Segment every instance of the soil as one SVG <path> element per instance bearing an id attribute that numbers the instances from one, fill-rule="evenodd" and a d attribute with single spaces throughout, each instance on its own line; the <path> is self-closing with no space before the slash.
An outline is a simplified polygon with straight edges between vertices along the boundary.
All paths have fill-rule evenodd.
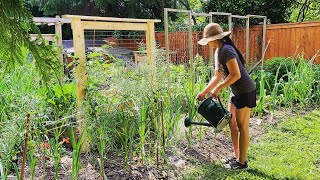
<path id="1" fill-rule="evenodd" d="M 182 172 L 202 163 L 218 162 L 222 159 L 228 158 L 232 156 L 232 143 L 230 139 L 230 133 L 228 128 L 225 128 L 221 133 L 213 133 L 213 129 L 208 127 L 194 126 L 190 148 L 187 148 L 187 142 L 185 136 L 186 129 L 183 124 L 183 119 L 180 124 L 180 131 L 178 137 L 180 139 L 176 145 L 167 146 L 166 149 L 165 159 L 161 158 L 158 161 L 158 167 L 155 161 L 146 162 L 143 164 L 135 157 L 131 158 L 129 167 L 124 167 L 124 158 L 116 154 L 107 154 L 108 159 L 104 168 L 107 179 L 112 179 L 177 179 Z M 293 112 L 283 109 L 278 110 L 273 114 L 266 112 L 261 120 L 256 117 L 252 117 L 250 120 L 250 129 L 251 143 L 256 143 L 259 139 L 266 131 L 268 126 L 272 125 L 290 117 L 301 116 L 317 108 L 318 107 L 314 107 Z M 80 156 L 82 167 L 80 168 L 79 177 L 80 180 L 86 180 L 101 179 L 99 171 L 100 167 L 97 160 L 99 154 L 84 155 Z M 43 169 L 43 162 L 41 157 L 37 164 L 35 172 L 35 179 L 44 179 L 49 180 L 54 179 L 54 163 L 47 159 L 45 172 Z M 67 180 L 71 179 L 71 164 L 72 166 L 71 150 L 68 153 L 61 158 L 59 175 L 59 179 L 63 180 Z M 30 177 L 29 167 L 25 166 L 25 180 Z M 204 133 L 200 142 L 199 138 L 200 127 Z M 7 178 L 10 180 L 15 178 L 12 171 L 12 174 Z"/>

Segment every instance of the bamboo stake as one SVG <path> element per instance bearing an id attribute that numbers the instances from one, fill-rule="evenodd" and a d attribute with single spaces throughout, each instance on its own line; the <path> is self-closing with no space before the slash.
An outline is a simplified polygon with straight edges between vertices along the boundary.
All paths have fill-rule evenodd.
<path id="1" fill-rule="evenodd" d="M 169 27 L 168 22 L 168 11 L 166 7 L 164 10 L 164 19 L 165 35 L 165 41 L 166 53 L 167 63 L 171 62 L 170 61 L 169 50 L 169 32 L 168 25 Z M 170 77 L 169 75 L 168 77 Z"/>
<path id="2" fill-rule="evenodd" d="M 45 134 L 43 134 L 43 143 L 44 141 L 43 146 L 43 178 L 42 179 L 44 180 L 46 175 L 46 170 L 45 172 L 46 168 L 46 149 L 45 142 L 46 144 L 45 139 Z"/>
<path id="3" fill-rule="evenodd" d="M 158 138 L 158 134 L 157 132 L 156 139 L 156 164 L 158 169 L 159 163 L 159 148 L 158 147 L 159 145 L 158 140 L 159 142 Z M 158 121 L 157 117 L 156 120 L 157 121 Z M 156 125 L 157 127 L 158 129 L 158 125 Z"/>
<path id="4" fill-rule="evenodd" d="M 263 35 L 262 50 L 262 56 L 263 62 L 265 57 L 266 44 L 265 46 L 266 40 L 266 27 L 267 17 L 265 17 L 263 23 Z M 269 45 L 269 42 L 268 43 Z"/>
<path id="5" fill-rule="evenodd" d="M 194 91 L 194 87 L 195 83 L 193 69 L 193 44 L 192 23 L 192 15 L 191 11 L 189 11 L 189 15 L 188 17 L 189 23 L 188 21 L 189 29 L 189 39 L 188 37 L 189 43 L 188 41 L 189 45 L 189 56 L 190 60 L 189 58 L 190 64 L 190 73 L 193 73 L 191 74 L 192 82 L 192 92 Z"/>
<path id="6" fill-rule="evenodd" d="M 248 74 L 251 74 L 256 67 L 257 67 L 261 62 L 263 67 L 264 58 L 261 58 L 258 63 L 255 64 L 248 72 Z M 264 50 L 262 57 L 264 57 L 265 54 L 267 49 L 268 49 L 269 43 L 270 45 L 270 40 L 269 40 L 267 45 L 265 49 Z"/>
<path id="7" fill-rule="evenodd" d="M 28 113 L 27 116 L 27 124 L 25 136 L 25 141 L 23 153 L 22 168 L 21 166 L 20 180 L 23 180 L 24 178 L 24 172 L 26 160 L 27 146 L 28 140 L 28 136 L 30 124 L 30 113 Z"/>
<path id="8" fill-rule="evenodd" d="M 160 102 L 161 116 L 162 130 L 162 142 L 164 153 L 166 152 L 165 147 L 165 133 L 164 120 L 164 116 L 163 101 L 163 97 Z M 164 157 L 164 163 L 166 163 L 166 159 Z"/>
<path id="9" fill-rule="evenodd" d="M 211 47 L 209 47 L 210 50 L 209 59 L 211 70 L 211 77 L 215 72 L 215 62 L 213 48 Z M 213 18 L 211 13 L 211 16 L 209 18 L 209 23 L 212 23 L 213 22 Z"/>

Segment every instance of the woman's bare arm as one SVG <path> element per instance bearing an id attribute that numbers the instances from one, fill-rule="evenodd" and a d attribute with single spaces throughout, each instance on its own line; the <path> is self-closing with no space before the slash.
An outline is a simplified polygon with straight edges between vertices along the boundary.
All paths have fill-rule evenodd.
<path id="1" fill-rule="evenodd" d="M 221 81 L 222 77 L 218 70 L 215 70 L 215 74 L 211 79 L 207 86 L 204 88 L 202 92 L 197 95 L 197 99 L 199 100 L 203 100 L 205 97 L 205 95 L 209 93 L 213 88 L 217 86 L 220 81 Z"/>
<path id="2" fill-rule="evenodd" d="M 234 57 L 233 59 L 230 59 L 226 64 L 229 71 L 229 75 L 224 79 L 224 81 L 219 84 L 216 88 L 217 89 L 220 91 L 222 89 L 231 85 L 239 79 L 241 78 L 241 75 L 237 61 Z"/>

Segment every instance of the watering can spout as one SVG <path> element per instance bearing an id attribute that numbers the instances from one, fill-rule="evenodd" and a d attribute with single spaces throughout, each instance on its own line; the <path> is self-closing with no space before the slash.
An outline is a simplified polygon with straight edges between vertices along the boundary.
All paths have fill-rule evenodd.
<path id="1" fill-rule="evenodd" d="M 186 117 L 184 123 L 185 127 L 188 127 L 192 125 L 192 124 L 196 125 L 200 125 L 205 126 L 213 127 L 210 123 L 206 123 L 196 122 L 192 122 L 190 118 L 188 117 Z"/>

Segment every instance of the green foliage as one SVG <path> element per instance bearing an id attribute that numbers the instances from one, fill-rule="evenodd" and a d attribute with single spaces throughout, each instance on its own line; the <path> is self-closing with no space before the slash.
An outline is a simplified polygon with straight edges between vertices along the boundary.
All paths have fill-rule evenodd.
<path id="1" fill-rule="evenodd" d="M 75 106 L 75 92 L 72 85 L 62 83 L 62 87 L 58 88 L 60 82 L 55 78 L 50 79 L 46 85 L 42 82 L 40 73 L 36 71 L 35 63 L 24 60 L 21 66 L 17 66 L 14 72 L 9 72 L 5 74 L 1 74 L 3 78 L 0 79 L 0 153 L 2 164 L 6 172 L 1 176 L 7 176 L 13 166 L 15 166 L 13 161 L 15 156 L 18 157 L 18 163 L 20 160 L 20 156 L 18 154 L 24 138 L 26 113 L 31 113 L 31 130 L 29 136 L 28 148 L 35 149 L 35 152 L 30 151 L 28 156 L 31 175 L 34 173 L 36 162 L 38 158 L 34 156 L 37 151 L 38 154 L 38 142 L 43 143 L 42 137 L 47 134 L 49 129 L 59 126 L 65 122 L 69 122 L 71 118 L 66 118 L 72 116 Z M 67 94 L 62 94 L 63 92 L 67 92 Z M 57 158 L 56 162 L 60 161 Z"/>
<path id="2" fill-rule="evenodd" d="M 215 12 L 228 12 L 233 14 L 240 15 L 254 14 L 267 16 L 271 21 L 271 23 L 283 23 L 287 21 L 285 20 L 289 17 L 292 4 L 296 2 L 296 0 L 279 0 L 275 1 L 261 0 L 249 1 L 251 0 L 239 0 L 235 1 L 235 0 L 230 1 L 220 0 L 208 0 L 208 7 L 207 11 L 210 12 L 210 11 Z"/>
<path id="3" fill-rule="evenodd" d="M 77 180 L 79 177 L 79 171 L 81 167 L 80 157 L 80 153 L 81 147 L 83 143 L 84 138 L 82 133 L 80 134 L 79 139 L 76 139 L 73 128 L 70 129 L 71 135 L 71 137 L 70 138 L 73 150 L 72 153 L 72 180 Z M 84 132 L 83 130 L 82 132 Z"/>
<path id="4" fill-rule="evenodd" d="M 8 124 L 3 124 L 1 125 L 6 125 L 5 129 L 1 128 L 0 139 L 0 154 L 1 158 L 0 161 L 3 169 L 3 173 L 1 173 L 1 179 L 6 179 L 10 172 L 12 167 L 14 166 L 13 160 L 15 156 L 19 153 L 19 150 L 17 145 L 19 145 L 23 138 L 22 138 L 24 134 L 23 133 L 21 125 L 17 123 L 12 123 Z"/>
<path id="5" fill-rule="evenodd" d="M 24 59 L 26 59 L 28 53 L 32 53 L 32 58 L 36 59 L 35 63 L 38 70 L 42 76 L 45 80 L 49 80 L 49 76 L 52 76 L 53 74 L 52 70 L 57 70 L 58 60 L 56 51 L 52 46 L 47 44 L 44 39 L 40 35 L 40 31 L 34 23 L 31 14 L 25 6 L 24 0 L 16 0 L 10 1 L 6 0 L 0 2 L 1 9 L 0 14 L 0 46 L 1 50 L 0 55 L 0 61 L 1 65 L 0 68 L 4 71 L 9 71 L 14 69 L 15 65 L 22 64 Z M 38 34 L 38 38 L 33 41 L 29 34 L 31 32 Z"/>
<path id="6" fill-rule="evenodd" d="M 160 0 L 154 0 L 142 1 L 134 0 L 130 1 L 106 0 L 98 0 L 88 1 L 80 0 L 82 1 L 74 0 L 68 1 L 54 0 L 50 1 L 42 0 L 29 0 L 30 4 L 33 6 L 37 6 L 43 11 L 45 15 L 52 15 L 59 14 L 57 15 L 69 14 L 90 15 L 94 15 L 114 17 L 122 17 L 145 18 L 150 18 L 154 15 L 154 18 L 160 18 L 162 10 L 165 6 L 170 7 L 171 2 Z M 139 11 L 136 10 L 139 9 Z"/>
<path id="7" fill-rule="evenodd" d="M 289 20 L 291 22 L 311 21 L 316 21 L 320 20 L 320 1 L 318 0 L 297 0 L 297 4 L 296 2 L 292 7 L 292 13 Z"/>
<path id="8" fill-rule="evenodd" d="M 142 18 L 144 19 L 149 18 L 155 18 L 160 19 L 163 15 L 163 8 L 176 8 L 191 9 L 200 11 L 203 9 L 204 1 L 200 0 L 168 0 L 170 1 L 162 0 L 148 0 L 144 1 L 138 0 L 132 0 L 128 1 L 124 0 L 91 0 L 93 1 L 75 0 L 66 1 L 58 0 L 47 1 L 45 0 L 29 0 L 28 2 L 33 6 L 38 6 L 42 12 L 43 10 L 45 15 L 54 15 L 73 14 L 96 15 L 114 17 L 119 17 Z"/>
<path id="9" fill-rule="evenodd" d="M 301 107 L 305 107 L 313 103 L 318 103 L 319 101 L 319 65 L 312 64 L 308 61 L 300 57 L 295 58 L 275 58 L 267 61 L 266 64 L 261 71 L 256 71 L 251 74 L 257 85 L 259 94 L 260 94 L 256 110 L 261 118 L 263 112 L 264 112 L 268 107 L 270 111 L 274 111 L 277 106 L 283 106 L 287 108 L 292 108 L 295 106 Z"/>
<path id="10" fill-rule="evenodd" d="M 31 148 L 30 149 L 28 154 L 28 158 L 29 168 L 30 166 L 31 179 L 34 179 L 36 165 L 39 159 L 37 159 L 39 158 L 35 156 L 35 149 L 32 149 L 35 147 Z"/>

